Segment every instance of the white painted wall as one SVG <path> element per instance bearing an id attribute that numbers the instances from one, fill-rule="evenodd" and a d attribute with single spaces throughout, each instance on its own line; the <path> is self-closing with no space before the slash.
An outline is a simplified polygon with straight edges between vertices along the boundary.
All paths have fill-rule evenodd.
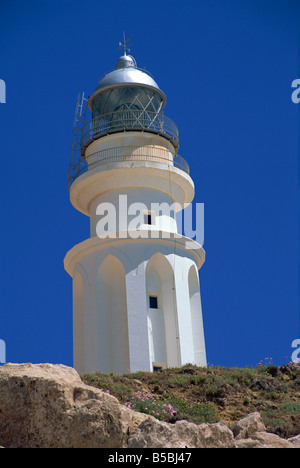
<path id="1" fill-rule="evenodd" d="M 163 291 L 161 278 L 159 273 L 157 270 L 157 265 L 150 260 L 147 267 L 146 272 L 147 296 L 147 309 L 149 346 L 150 368 L 152 368 L 153 362 L 159 362 L 167 364 L 166 340 L 163 301 Z M 157 297 L 158 305 L 157 309 L 150 308 L 149 299 L 149 295 Z"/>
<path id="2" fill-rule="evenodd" d="M 188 282 L 190 267 L 197 271 L 192 251 L 189 253 L 176 247 L 173 240 L 131 241 L 129 246 L 126 238 L 118 243 L 118 247 L 104 248 L 101 239 L 90 252 L 84 250 L 75 268 L 74 283 L 74 366 L 80 373 L 98 370 L 102 372 L 113 372 L 120 374 L 142 370 L 151 371 L 153 362 L 160 362 L 169 367 L 178 366 L 191 362 L 205 366 L 205 349 L 201 308 L 199 304 L 200 293 L 199 285 L 192 276 L 190 286 Z M 159 309 L 155 310 L 149 308 L 148 296 L 151 292 L 159 295 Z"/>
<path id="3" fill-rule="evenodd" d="M 113 372 L 117 374 L 130 371 L 127 308 L 126 294 L 125 271 L 121 262 L 115 256 L 109 255 L 101 262 L 98 270 L 97 279 L 97 306 L 98 328 L 98 364 L 100 369 L 104 372 Z"/>
<path id="4" fill-rule="evenodd" d="M 171 162 L 173 161 L 174 147 L 169 141 L 162 137 L 153 133 L 141 132 L 120 132 L 103 137 L 95 141 L 90 145 L 88 147 L 85 154 L 86 160 L 89 165 L 94 167 L 97 161 L 102 164 L 105 157 L 107 162 L 112 158 L 116 155 L 120 154 L 124 155 L 129 159 L 136 160 L 142 155 L 147 155 L 154 158 L 155 162 L 155 155 L 158 157 L 157 161 L 161 161 L 161 158 L 165 158 Z M 114 151 L 116 147 L 118 150 Z"/>
<path id="5" fill-rule="evenodd" d="M 196 365 L 203 366 L 207 365 L 203 322 L 199 280 L 198 273 L 195 265 L 192 265 L 189 270 L 188 280 L 191 318 L 194 355 L 194 361 Z"/>
<path id="6" fill-rule="evenodd" d="M 85 346 L 84 333 L 85 329 L 84 320 L 85 313 L 84 302 L 84 291 L 83 280 L 81 274 L 77 271 L 76 271 L 73 278 L 73 339 L 76 344 L 74 347 L 74 352 L 73 356 L 74 364 L 79 373 L 83 373 L 85 370 Z"/>

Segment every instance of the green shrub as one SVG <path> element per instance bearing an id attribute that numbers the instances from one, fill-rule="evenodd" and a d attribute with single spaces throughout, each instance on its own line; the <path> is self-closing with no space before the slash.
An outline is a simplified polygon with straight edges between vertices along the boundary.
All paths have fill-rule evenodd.
<path id="1" fill-rule="evenodd" d="M 279 368 L 277 366 L 273 365 L 270 365 L 265 368 L 265 372 L 273 377 L 276 377 L 277 376 L 279 372 Z"/>
<path id="2" fill-rule="evenodd" d="M 279 407 L 280 411 L 285 413 L 288 414 L 295 414 L 300 413 L 300 402 L 289 401 L 287 400 L 280 404 Z"/>
<path id="3" fill-rule="evenodd" d="M 171 402 L 174 407 L 176 407 L 178 419 L 185 419 L 192 422 L 196 424 L 209 423 L 215 423 L 219 421 L 216 411 L 213 405 L 209 403 L 195 403 L 182 398 L 174 397 Z"/>

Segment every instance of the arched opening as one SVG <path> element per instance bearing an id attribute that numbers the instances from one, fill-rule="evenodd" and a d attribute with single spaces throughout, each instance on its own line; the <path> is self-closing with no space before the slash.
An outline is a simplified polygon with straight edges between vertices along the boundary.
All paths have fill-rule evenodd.
<path id="1" fill-rule="evenodd" d="M 194 353 L 194 360 L 195 364 L 202 366 L 206 366 L 205 346 L 204 341 L 204 336 L 202 316 L 202 312 L 200 292 L 199 280 L 197 271 L 195 266 L 192 266 L 189 271 L 188 279 L 189 289 L 190 307 L 191 315 L 192 333 Z"/>
<path id="2" fill-rule="evenodd" d="M 128 372 L 130 368 L 129 351 L 128 324 L 126 292 L 125 273 L 123 265 L 115 256 L 108 255 L 101 264 L 98 271 L 97 280 L 97 303 L 98 325 L 98 364 L 100 372 L 113 372 L 120 374 Z"/>
<path id="3" fill-rule="evenodd" d="M 158 366 L 165 367 L 175 367 L 180 365 L 180 361 L 178 349 L 179 343 L 177 321 L 177 317 L 176 300 L 174 286 L 173 271 L 171 265 L 164 255 L 157 253 L 152 257 L 148 263 L 146 271 L 146 280 L 148 308 L 148 328 L 150 359 L 150 363 L 153 368 Z M 153 307 L 156 303 L 157 307 Z"/>
<path id="4" fill-rule="evenodd" d="M 84 293 L 83 280 L 81 274 L 77 271 L 76 271 L 73 278 L 73 339 L 74 343 L 73 348 L 74 349 L 73 356 L 74 363 L 73 364 L 75 368 L 79 373 L 83 373 L 85 370 L 85 357 L 84 334 Z"/>

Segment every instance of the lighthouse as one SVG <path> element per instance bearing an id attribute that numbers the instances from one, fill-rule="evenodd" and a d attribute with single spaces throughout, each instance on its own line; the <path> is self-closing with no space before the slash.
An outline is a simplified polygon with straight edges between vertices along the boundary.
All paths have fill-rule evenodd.
<path id="1" fill-rule="evenodd" d="M 69 175 L 70 200 L 74 208 L 90 218 L 90 237 L 71 248 L 64 258 L 64 267 L 73 280 L 73 350 L 74 366 L 80 374 L 96 371 L 120 374 L 138 371 L 152 371 L 191 363 L 206 367 L 206 355 L 198 271 L 205 261 L 205 253 L 200 243 L 183 235 L 178 225 L 178 216 L 194 199 L 194 185 L 187 162 L 178 154 L 179 142 L 177 125 L 165 115 L 166 97 L 150 73 L 138 67 L 134 58 L 129 54 L 124 40 L 124 50 L 113 70 L 102 77 L 95 90 L 87 100 L 82 93 L 77 102 Z"/>

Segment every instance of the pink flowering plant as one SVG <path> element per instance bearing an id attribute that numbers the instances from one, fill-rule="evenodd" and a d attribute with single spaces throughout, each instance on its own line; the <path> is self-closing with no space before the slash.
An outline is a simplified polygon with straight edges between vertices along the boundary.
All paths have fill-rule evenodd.
<path id="1" fill-rule="evenodd" d="M 280 365 L 282 366 L 277 366 L 273 364 L 272 359 L 267 357 L 259 362 L 258 367 L 259 372 L 264 373 L 270 374 L 273 377 L 277 376 L 280 372 L 283 374 L 287 374 L 291 379 L 295 379 L 299 377 L 300 375 L 300 362 L 298 363 L 291 361 L 286 364 Z"/>
<path id="2" fill-rule="evenodd" d="M 286 364 L 281 366 L 280 369 L 282 373 L 284 373 L 288 374 L 291 378 L 295 379 L 300 377 L 300 362 L 295 362 L 291 361 Z"/>
<path id="3" fill-rule="evenodd" d="M 133 394 L 130 400 L 125 403 L 128 408 L 147 414 L 151 415 L 160 420 L 167 422 L 171 422 L 176 416 L 177 412 L 171 404 L 162 401 L 158 399 L 152 394 L 149 392 L 144 392 L 138 391 Z"/>

